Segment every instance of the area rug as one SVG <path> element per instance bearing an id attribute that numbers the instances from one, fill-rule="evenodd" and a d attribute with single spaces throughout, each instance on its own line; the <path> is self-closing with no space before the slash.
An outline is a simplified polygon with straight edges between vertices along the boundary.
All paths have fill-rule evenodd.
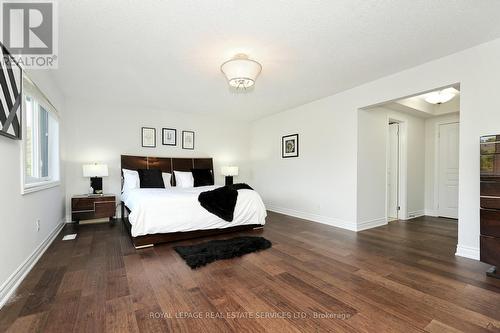
<path id="1" fill-rule="evenodd" d="M 174 247 L 175 251 L 179 254 L 192 269 L 200 267 L 217 260 L 226 259 L 243 256 L 245 254 L 267 249 L 271 247 L 272 243 L 268 240 L 262 237 L 243 236 L 224 240 L 214 240 L 190 246 L 178 246 Z"/>

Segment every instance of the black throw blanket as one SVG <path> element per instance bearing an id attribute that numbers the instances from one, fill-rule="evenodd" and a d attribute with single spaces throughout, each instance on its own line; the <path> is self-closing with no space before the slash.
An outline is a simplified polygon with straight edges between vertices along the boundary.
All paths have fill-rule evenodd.
<path id="1" fill-rule="evenodd" d="M 198 199 L 202 207 L 211 213 L 229 222 L 233 220 L 234 211 L 237 200 L 238 194 L 238 190 L 242 189 L 246 189 L 253 190 L 250 186 L 246 184 L 241 183 L 239 184 L 227 185 L 213 190 L 200 193 Z"/>

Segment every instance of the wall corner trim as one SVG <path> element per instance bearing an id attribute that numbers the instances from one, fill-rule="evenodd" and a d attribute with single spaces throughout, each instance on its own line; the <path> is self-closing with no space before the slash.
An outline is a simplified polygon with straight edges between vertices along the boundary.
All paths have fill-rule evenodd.
<path id="1" fill-rule="evenodd" d="M 65 224 L 62 219 L 60 222 L 48 236 L 33 252 L 14 272 L 0 287 L 0 309 L 6 304 L 17 288 L 38 261 L 43 254 L 56 238 L 60 231 L 61 231 Z"/>
<path id="2" fill-rule="evenodd" d="M 457 244 L 457 249 L 455 255 L 458 256 L 467 258 L 475 260 L 480 260 L 480 252 L 479 248 L 475 247 L 473 247 Z"/>
<path id="3" fill-rule="evenodd" d="M 346 229 L 352 231 L 357 231 L 357 226 L 355 222 L 351 222 L 344 220 L 325 216 L 312 213 L 304 212 L 282 207 L 266 204 L 266 209 L 270 211 L 311 221 L 314 222 L 329 225 L 335 227 Z"/>

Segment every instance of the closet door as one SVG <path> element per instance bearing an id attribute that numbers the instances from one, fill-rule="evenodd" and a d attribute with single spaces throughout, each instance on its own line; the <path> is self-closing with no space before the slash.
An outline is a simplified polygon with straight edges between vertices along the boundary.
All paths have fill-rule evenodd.
<path id="1" fill-rule="evenodd" d="M 451 123 L 440 125 L 439 134 L 439 179 L 438 212 L 439 216 L 454 218 L 458 218 L 458 195 L 459 159 L 459 123 Z"/>

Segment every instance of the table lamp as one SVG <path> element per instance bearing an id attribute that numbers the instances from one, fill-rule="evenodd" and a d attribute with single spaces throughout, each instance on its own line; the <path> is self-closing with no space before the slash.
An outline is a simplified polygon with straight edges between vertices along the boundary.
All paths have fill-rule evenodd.
<path id="1" fill-rule="evenodd" d="M 237 166 L 223 166 L 221 169 L 221 174 L 225 176 L 225 185 L 232 185 L 233 183 L 233 176 L 237 176 L 239 171 Z"/>
<path id="2" fill-rule="evenodd" d="M 93 191 L 93 194 L 103 194 L 102 185 L 102 177 L 108 177 L 108 166 L 105 164 L 100 164 L 94 163 L 96 164 L 89 164 L 83 165 L 83 176 L 90 178 L 90 185 Z"/>

